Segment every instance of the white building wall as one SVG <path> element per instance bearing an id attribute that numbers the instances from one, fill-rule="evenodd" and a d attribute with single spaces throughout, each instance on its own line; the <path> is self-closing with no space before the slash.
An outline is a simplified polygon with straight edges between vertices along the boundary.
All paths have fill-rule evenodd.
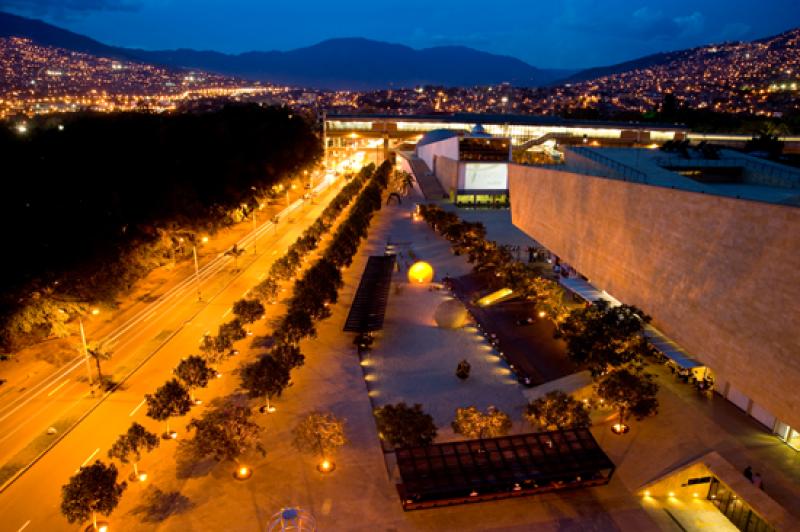
<path id="1" fill-rule="evenodd" d="M 436 173 L 434 165 L 435 156 L 440 156 L 455 160 L 459 158 L 459 137 L 452 137 L 450 138 L 417 147 L 416 151 L 418 156 L 424 161 L 432 173 Z"/>

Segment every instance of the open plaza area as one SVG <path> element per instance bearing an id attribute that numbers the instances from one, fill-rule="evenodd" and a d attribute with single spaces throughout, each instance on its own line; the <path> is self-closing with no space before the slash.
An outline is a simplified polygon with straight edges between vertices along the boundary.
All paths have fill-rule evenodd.
<path id="1" fill-rule="evenodd" d="M 520 385 L 473 323 L 457 329 L 439 329 L 433 317 L 436 307 L 451 296 L 436 287 L 444 276 L 463 276 L 471 270 L 464 257 L 452 255 L 448 243 L 425 224 L 411 219 L 414 196 L 399 205 L 384 206 L 373 222 L 369 236 L 350 267 L 344 270 L 344 286 L 330 318 L 318 324 L 318 337 L 303 341 L 306 364 L 292 375 L 292 384 L 275 403 L 277 412 L 257 417 L 264 430 L 265 457 L 254 453 L 245 458 L 254 475 L 246 482 L 233 479 L 230 463 L 183 464 L 180 458 L 183 441 L 167 442 L 145 461 L 151 480 L 131 488 L 134 496 L 124 499 L 115 516 L 125 530 L 264 530 L 279 509 L 296 505 L 313 515 L 318 530 L 531 530 L 727 530 L 728 523 L 710 501 L 662 497 L 642 498 L 642 488 L 657 478 L 714 450 L 739 470 L 749 464 L 766 478 L 765 492 L 800 518 L 800 510 L 793 493 L 798 480 L 798 459 L 794 451 L 762 431 L 723 399 L 702 398 L 666 371 L 658 371 L 660 409 L 657 417 L 634 423 L 630 433 L 619 437 L 609 430 L 614 417 L 612 411 L 600 410 L 593 414 L 593 436 L 618 468 L 609 485 L 514 499 L 404 513 L 395 485 L 400 479 L 392 453 L 383 451 L 371 409 L 396 402 L 419 403 L 431 414 L 438 429 L 437 443 L 462 439 L 450 427 L 456 408 L 473 405 L 483 410 L 491 405 L 509 414 L 513 423 L 512 434 L 532 431 L 522 415 L 530 389 Z M 340 333 L 368 256 L 383 254 L 389 242 L 400 250 L 383 328 L 361 364 L 351 336 Z M 336 470 L 325 475 L 316 470 L 314 460 L 300 456 L 291 448 L 291 428 L 302 414 L 312 410 L 327 410 L 344 419 L 348 442 L 336 457 Z M 434 284 L 418 285 L 407 283 L 406 273 L 412 257 L 428 261 L 435 270 Z M 471 211 L 464 216 L 485 220 L 490 237 L 503 234 L 509 213 L 500 211 Z M 212 384 L 209 395 L 235 393 L 235 381 L 229 377 L 242 361 L 233 358 L 221 370 L 226 377 Z M 463 382 L 454 375 L 457 363 L 465 358 L 472 366 L 471 376 Z M 242 350 L 241 358 L 253 357 L 258 350 Z M 269 331 L 255 329 L 256 336 Z"/>

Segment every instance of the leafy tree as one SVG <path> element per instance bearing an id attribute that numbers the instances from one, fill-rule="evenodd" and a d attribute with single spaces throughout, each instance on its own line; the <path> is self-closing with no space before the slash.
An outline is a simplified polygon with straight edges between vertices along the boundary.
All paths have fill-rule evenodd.
<path id="1" fill-rule="evenodd" d="M 389 442 L 393 447 L 410 447 L 427 446 L 433 443 L 438 433 L 432 416 L 422 411 L 422 405 L 417 403 L 412 407 L 407 406 L 404 401 L 393 405 L 386 405 L 375 409 L 374 413 L 378 430 L 382 438 Z"/>
<path id="2" fill-rule="evenodd" d="M 554 281 L 540 277 L 533 277 L 528 281 L 525 291 L 528 298 L 533 300 L 537 309 L 544 312 L 547 317 L 557 323 L 561 323 L 567 316 L 567 307 L 565 303 L 566 294 L 562 286 Z"/>
<path id="3" fill-rule="evenodd" d="M 263 316 L 265 309 L 263 305 L 260 301 L 253 299 L 242 299 L 235 302 L 233 306 L 233 313 L 243 324 L 252 324 Z"/>
<path id="4" fill-rule="evenodd" d="M 224 360 L 226 355 L 233 345 L 232 341 L 227 337 L 213 336 L 206 334 L 200 344 L 200 350 L 207 362 L 214 364 L 218 364 Z"/>
<path id="5" fill-rule="evenodd" d="M 61 512 L 67 519 L 69 523 L 84 522 L 91 517 L 95 529 L 97 529 L 97 514 L 110 515 L 117 506 L 122 494 L 127 486 L 126 482 L 117 483 L 118 471 L 113 463 L 107 465 L 98 460 L 92 465 L 80 468 L 79 472 L 72 476 L 67 484 L 62 486 Z"/>
<path id="6" fill-rule="evenodd" d="M 177 377 L 186 387 L 189 391 L 191 400 L 194 401 L 194 396 L 193 391 L 197 388 L 205 388 L 208 384 L 210 379 L 214 377 L 216 373 L 214 369 L 208 366 L 205 359 L 196 355 L 192 355 L 180 361 L 174 372 Z"/>
<path id="7" fill-rule="evenodd" d="M 264 452 L 258 440 L 262 428 L 250 420 L 252 413 L 249 407 L 240 406 L 229 401 L 220 406 L 206 411 L 200 419 L 192 419 L 186 430 L 195 429 L 195 436 L 193 440 L 194 450 L 201 456 L 212 456 L 218 461 L 228 460 L 237 461 L 239 457 L 251 448 L 255 448 L 263 454 Z"/>
<path id="8" fill-rule="evenodd" d="M 274 303 L 278 293 L 279 287 L 277 283 L 273 277 L 269 276 L 253 288 L 253 293 L 264 303 Z"/>
<path id="9" fill-rule="evenodd" d="M 103 350 L 98 346 L 92 346 L 87 349 L 89 356 L 94 359 L 98 375 L 98 380 L 101 385 L 101 387 L 104 382 L 104 376 L 102 375 L 100 361 L 103 360 L 109 360 L 113 354 L 111 352 Z"/>
<path id="10" fill-rule="evenodd" d="M 460 434 L 469 439 L 479 439 L 497 437 L 507 434 L 512 427 L 512 423 L 508 415 L 491 406 L 487 410 L 485 414 L 480 411 L 474 406 L 463 408 L 456 409 L 456 416 L 451 425 L 455 433 Z"/>
<path id="11" fill-rule="evenodd" d="M 656 414 L 659 406 L 657 397 L 658 387 L 652 374 L 637 372 L 627 368 L 622 368 L 611 371 L 601 379 L 597 386 L 597 395 L 614 408 L 618 409 L 619 415 L 619 424 L 623 425 L 628 415 L 632 415 L 638 420 Z"/>
<path id="12" fill-rule="evenodd" d="M 278 325 L 273 335 L 277 343 L 294 344 L 307 337 L 312 337 L 316 336 L 316 331 L 311 315 L 306 311 L 298 309 L 294 310 L 290 310 L 282 319 Z"/>
<path id="13" fill-rule="evenodd" d="M 529 403 L 524 417 L 536 428 L 547 431 L 578 427 L 587 427 L 591 425 L 591 420 L 589 412 L 585 405 L 581 402 L 559 390 L 555 390 Z"/>
<path id="14" fill-rule="evenodd" d="M 347 443 L 344 431 L 344 421 L 337 418 L 332 413 L 312 412 L 302 418 L 292 431 L 293 439 L 292 444 L 298 451 L 309 454 L 316 454 L 325 459 Z"/>
<path id="15" fill-rule="evenodd" d="M 132 457 L 134 473 L 134 477 L 138 477 L 138 469 L 137 464 L 141 459 L 141 455 L 142 451 L 150 452 L 160 444 L 157 435 L 147 431 L 145 427 L 135 422 L 129 428 L 127 432 L 119 436 L 117 440 L 112 446 L 108 453 L 109 458 L 117 458 L 123 463 L 128 464 Z"/>
<path id="16" fill-rule="evenodd" d="M 470 376 L 471 366 L 467 360 L 463 360 L 459 362 L 459 363 L 456 369 L 456 375 L 460 380 L 465 380 Z"/>
<path id="17" fill-rule="evenodd" d="M 578 308 L 572 311 L 556 332 L 556 337 L 563 337 L 567 344 L 568 355 L 573 362 L 580 366 L 586 366 L 595 378 L 611 367 L 615 368 L 630 364 L 641 365 L 643 355 L 649 353 L 649 347 L 643 335 L 644 326 L 651 318 L 635 307 L 627 305 L 612 307 L 606 300 L 599 300 L 588 306 Z"/>
<path id="18" fill-rule="evenodd" d="M 301 352 L 297 344 L 290 344 L 279 342 L 274 345 L 270 352 L 270 356 L 278 361 L 282 365 L 290 369 L 296 368 L 302 366 L 304 363 L 304 356 Z"/>
<path id="19" fill-rule="evenodd" d="M 238 244 L 234 243 L 234 245 L 228 250 L 224 252 L 224 255 L 233 257 L 234 263 L 234 270 L 238 270 L 238 258 L 245 253 L 245 248 L 238 248 Z"/>
<path id="20" fill-rule="evenodd" d="M 284 364 L 279 360 L 268 354 L 260 356 L 258 360 L 243 367 L 240 373 L 242 386 L 251 398 L 264 397 L 266 401 L 265 406 L 266 411 L 270 411 L 270 399 L 276 396 L 280 396 L 283 390 L 289 385 L 290 377 L 290 367 Z"/>
<path id="21" fill-rule="evenodd" d="M 234 319 L 219 326 L 217 337 L 224 340 L 219 341 L 224 342 L 228 339 L 231 343 L 231 348 L 233 342 L 243 339 L 247 336 L 247 334 L 243 327 L 240 318 L 234 318 Z"/>
<path id="22" fill-rule="evenodd" d="M 186 414 L 190 409 L 193 404 L 188 391 L 177 379 L 173 378 L 156 390 L 155 394 L 146 394 L 145 396 L 147 407 L 147 411 L 146 415 L 157 421 L 166 421 L 166 429 L 165 434 L 170 434 L 169 418 L 175 416 L 180 416 Z"/>

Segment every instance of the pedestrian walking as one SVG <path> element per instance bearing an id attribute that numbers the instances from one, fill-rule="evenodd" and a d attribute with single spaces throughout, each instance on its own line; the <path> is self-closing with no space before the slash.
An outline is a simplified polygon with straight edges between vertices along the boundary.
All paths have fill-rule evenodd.
<path id="1" fill-rule="evenodd" d="M 752 479 L 753 484 L 759 489 L 763 489 L 763 482 L 762 478 L 760 474 L 756 472 L 753 476 Z"/>
<path id="2" fill-rule="evenodd" d="M 748 465 L 745 469 L 744 468 L 743 475 L 751 482 L 753 482 L 753 472 L 751 466 Z"/>

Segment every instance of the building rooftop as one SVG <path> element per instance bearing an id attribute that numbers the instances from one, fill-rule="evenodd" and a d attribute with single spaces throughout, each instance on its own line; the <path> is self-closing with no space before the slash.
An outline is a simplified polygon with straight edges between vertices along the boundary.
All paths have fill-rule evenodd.
<path id="1" fill-rule="evenodd" d="M 602 121 L 567 119 L 554 116 L 503 114 L 453 113 L 403 115 L 380 113 L 378 114 L 328 114 L 326 120 L 370 121 L 381 120 L 429 122 L 482 124 L 544 125 L 582 127 L 599 127 L 630 128 L 650 130 L 689 131 L 685 125 L 677 124 L 625 121 Z"/>
<path id="2" fill-rule="evenodd" d="M 609 148 L 577 147 L 566 149 L 564 170 L 701 193 L 795 206 L 800 206 L 800 170 L 754 157 L 732 150 L 719 150 L 714 158 L 709 158 L 699 151 L 691 148 L 680 153 L 638 148 Z"/>

